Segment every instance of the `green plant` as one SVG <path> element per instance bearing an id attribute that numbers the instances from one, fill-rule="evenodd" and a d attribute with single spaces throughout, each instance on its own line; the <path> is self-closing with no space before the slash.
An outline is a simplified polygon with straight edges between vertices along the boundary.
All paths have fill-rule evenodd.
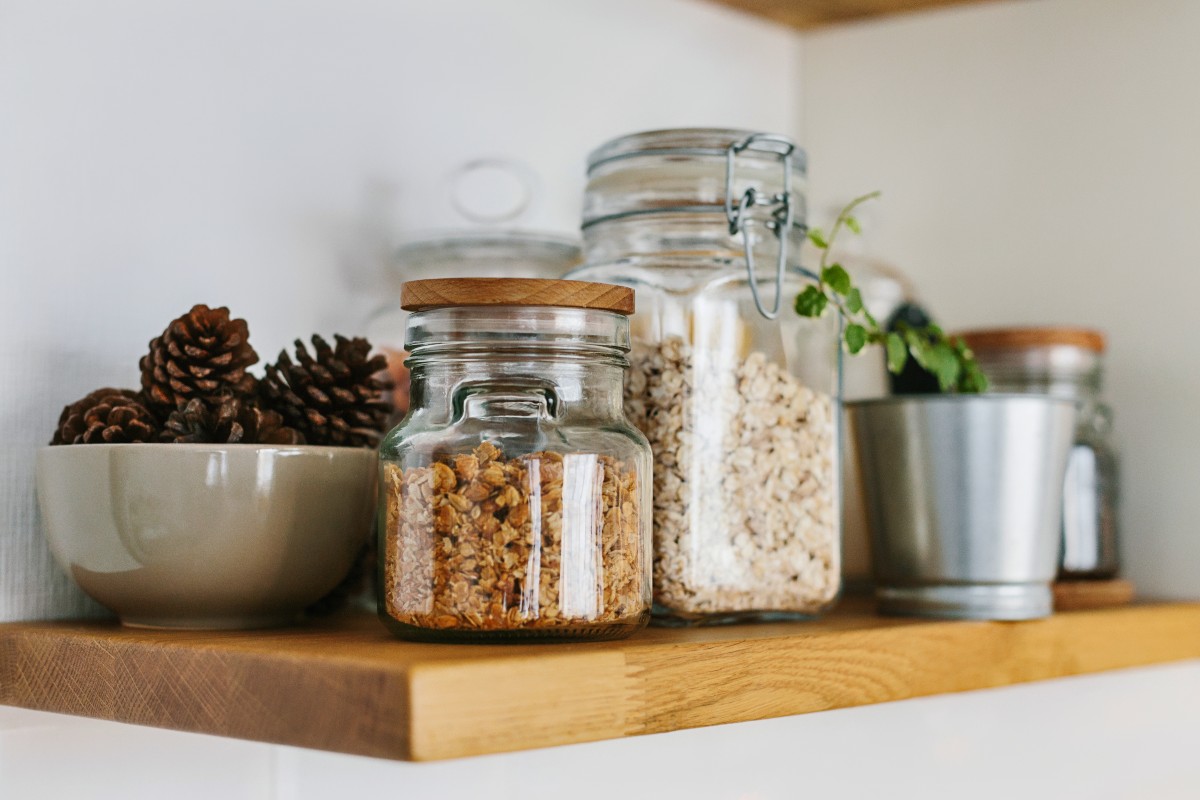
<path id="1" fill-rule="evenodd" d="M 935 375 L 943 392 L 977 393 L 986 391 L 988 384 L 971 351 L 961 338 L 949 336 L 937 325 L 915 327 L 899 321 L 894 331 L 884 330 L 864 306 L 860 290 L 854 286 L 851 276 L 840 263 L 829 263 L 833 245 L 841 232 L 846 229 L 856 234 L 861 233 L 861 225 L 853 213 L 858 206 L 879 196 L 878 191 L 854 199 L 842 209 L 827 235 L 817 227 L 809 230 L 807 238 L 821 253 L 816 283 L 809 285 L 796 296 L 795 311 L 802 316 L 813 318 L 822 316 L 830 306 L 839 311 L 845 320 L 844 339 L 849 352 L 855 355 L 870 343 L 885 347 L 888 370 L 897 374 L 903 370 L 910 356 L 918 365 Z"/>

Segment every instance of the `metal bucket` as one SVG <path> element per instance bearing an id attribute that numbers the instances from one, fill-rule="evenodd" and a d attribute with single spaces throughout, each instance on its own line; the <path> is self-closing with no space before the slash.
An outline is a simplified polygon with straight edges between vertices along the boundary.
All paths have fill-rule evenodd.
<path id="1" fill-rule="evenodd" d="M 864 484 L 877 600 L 882 614 L 1009 620 L 1043 617 L 1052 613 L 1052 583 L 1058 567 L 1064 475 L 1074 433 L 1076 409 L 1073 401 L 1045 396 L 989 394 L 896 396 L 847 404 Z"/>

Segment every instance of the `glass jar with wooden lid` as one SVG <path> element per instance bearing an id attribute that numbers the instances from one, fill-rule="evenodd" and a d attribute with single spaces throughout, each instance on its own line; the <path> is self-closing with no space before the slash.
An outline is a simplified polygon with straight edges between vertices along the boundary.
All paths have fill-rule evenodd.
<path id="1" fill-rule="evenodd" d="M 409 414 L 381 443 L 379 534 L 379 613 L 390 629 L 403 638 L 431 641 L 566 640 L 619 638 L 647 624 L 650 611 L 651 456 L 647 439 L 626 419 L 622 399 L 635 294 L 628 288 L 579 281 L 484 278 L 412 281 L 402 287 L 402 305 L 410 314 L 406 339 L 412 398 Z"/>

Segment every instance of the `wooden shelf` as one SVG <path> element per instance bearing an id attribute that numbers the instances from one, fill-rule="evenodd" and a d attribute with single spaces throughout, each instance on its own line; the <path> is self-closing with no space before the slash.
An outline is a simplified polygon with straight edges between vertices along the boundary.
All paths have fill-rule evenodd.
<path id="1" fill-rule="evenodd" d="M 696 629 L 651 629 L 623 642 L 572 645 L 466 646 L 415 644 L 395 641 L 371 615 L 359 614 L 317 625 L 269 631 L 212 633 L 132 630 L 109 623 L 13 623 L 0 626 L 0 704 L 387 758 L 428 760 L 559 745 L 796 714 L 1095 672 L 1200 656 L 1200 603 L 1149 604 L 1106 610 L 1063 613 L 1045 620 L 1017 623 L 902 620 L 877 618 L 862 601 L 847 602 L 835 613 L 817 622 Z"/>
<path id="2" fill-rule="evenodd" d="M 983 2 L 988 0 L 709 0 L 800 30 L 806 30 L 832 24 L 864 20 L 914 11 Z"/>

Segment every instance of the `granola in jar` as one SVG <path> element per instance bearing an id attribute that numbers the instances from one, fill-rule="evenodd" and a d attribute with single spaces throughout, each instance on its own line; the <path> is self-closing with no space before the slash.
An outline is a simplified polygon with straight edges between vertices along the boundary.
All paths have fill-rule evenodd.
<path id="1" fill-rule="evenodd" d="M 403 469 L 396 465 L 385 466 L 384 491 L 386 495 L 384 594 L 387 611 L 394 620 L 414 627 L 457 631 L 536 630 L 588 623 L 627 623 L 644 613 L 640 508 L 637 473 L 610 456 L 580 453 L 537 452 L 508 459 L 487 441 L 469 453 L 437 458 L 431 466 Z"/>

